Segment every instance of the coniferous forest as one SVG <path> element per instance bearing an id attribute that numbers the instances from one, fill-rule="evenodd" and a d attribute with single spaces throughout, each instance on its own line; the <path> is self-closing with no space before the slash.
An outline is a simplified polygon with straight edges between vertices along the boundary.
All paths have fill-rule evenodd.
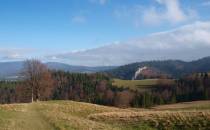
<path id="1" fill-rule="evenodd" d="M 201 100 L 205 100 L 210 99 L 210 76 L 206 73 L 201 73 L 185 76 L 179 79 L 176 79 L 174 84 L 158 84 L 154 86 L 148 91 L 142 91 L 134 90 L 127 88 L 121 88 L 117 87 L 112 84 L 113 80 L 108 74 L 104 73 L 93 73 L 89 74 L 83 73 L 73 73 L 61 71 L 53 71 L 49 70 L 44 66 L 43 72 L 35 73 L 35 75 L 31 75 L 31 77 L 27 74 L 29 77 L 23 79 L 19 81 L 0 81 L 0 104 L 13 103 L 20 103 L 36 101 L 57 100 L 71 100 L 91 103 L 105 105 L 123 107 L 148 107 L 161 104 L 167 104 L 181 102 Z M 37 61 L 35 62 L 41 65 L 44 65 Z"/>

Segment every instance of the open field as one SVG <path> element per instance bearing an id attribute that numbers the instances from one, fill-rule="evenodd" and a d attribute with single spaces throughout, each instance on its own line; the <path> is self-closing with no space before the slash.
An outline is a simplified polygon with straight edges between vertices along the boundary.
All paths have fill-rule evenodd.
<path id="1" fill-rule="evenodd" d="M 122 109 L 113 107 L 109 107 L 85 103 L 76 102 L 70 101 L 50 101 L 48 102 L 43 102 L 24 104 L 0 105 L 0 130 L 66 130 L 130 130 L 134 129 L 143 130 L 156 130 L 161 129 L 165 130 L 176 129 L 174 130 L 187 129 L 191 130 L 193 129 L 197 130 L 198 129 L 205 130 L 210 128 L 210 101 L 204 101 L 184 103 L 168 105 L 154 107 L 150 109 Z"/>
<path id="2" fill-rule="evenodd" d="M 141 89 L 145 89 L 150 88 L 156 85 L 161 84 L 165 84 L 163 85 L 169 84 L 173 84 L 174 82 L 174 80 L 168 79 L 153 79 L 137 80 L 128 80 L 114 79 L 112 84 L 115 86 L 119 87 L 128 88 L 133 89 L 131 90 Z"/>

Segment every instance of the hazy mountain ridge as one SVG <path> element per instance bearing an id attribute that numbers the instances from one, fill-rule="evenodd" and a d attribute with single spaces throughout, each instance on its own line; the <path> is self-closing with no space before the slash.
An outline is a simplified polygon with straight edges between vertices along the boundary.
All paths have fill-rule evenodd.
<path id="1" fill-rule="evenodd" d="M 107 66 L 96 67 L 78 66 L 74 66 L 62 63 L 56 62 L 50 62 L 44 63 L 52 70 L 60 70 L 78 73 L 89 73 L 105 71 L 106 72 L 117 78 L 126 79 L 132 79 L 138 69 L 142 67 L 150 67 L 155 68 L 152 70 L 157 70 L 159 74 L 160 73 L 165 74 L 174 78 L 178 78 L 181 76 L 192 73 L 201 72 L 209 72 L 210 70 L 210 57 L 207 57 L 200 59 L 189 62 L 187 62 L 179 60 L 175 60 L 155 61 L 149 61 L 132 63 L 127 65 L 119 66 L 121 67 Z M 21 71 L 23 67 L 23 61 L 19 61 L 15 62 L 0 62 L 0 78 L 11 77 L 17 76 Z"/>
<path id="2" fill-rule="evenodd" d="M 15 76 L 17 76 L 21 71 L 23 67 L 23 62 L 18 61 L 16 62 L 0 62 L 0 78 Z"/>
<path id="3" fill-rule="evenodd" d="M 56 62 L 49 62 L 47 63 L 46 63 L 48 67 L 49 68 L 53 70 L 53 69 L 58 70 L 60 70 L 72 72 L 87 73 L 97 72 L 104 71 L 115 68 L 117 67 L 111 66 L 100 66 L 96 67 L 80 66 L 74 66 L 62 63 Z"/>
<path id="4" fill-rule="evenodd" d="M 159 61 L 155 61 L 139 62 L 126 65 L 118 67 L 118 68 L 108 71 L 106 72 L 117 78 L 126 79 L 132 79 L 136 72 L 140 67 L 151 67 L 156 69 L 164 74 L 171 76 L 173 78 L 178 78 L 184 75 L 199 72 L 209 72 L 210 70 L 210 57 L 206 57 L 201 59 L 192 61 L 191 62 L 187 62 L 179 60 L 171 60 Z"/>
<path id="5" fill-rule="evenodd" d="M 116 67 L 110 66 L 102 66 L 96 67 L 80 66 L 72 66 L 67 64 L 56 62 L 46 62 L 48 63 L 44 63 L 47 65 L 49 69 L 54 70 L 59 70 L 72 72 L 79 73 L 90 73 L 104 71 L 115 68 Z M 24 61 L 17 61 L 15 62 L 0 62 L 0 78 L 11 78 L 19 75 L 23 68 Z"/>

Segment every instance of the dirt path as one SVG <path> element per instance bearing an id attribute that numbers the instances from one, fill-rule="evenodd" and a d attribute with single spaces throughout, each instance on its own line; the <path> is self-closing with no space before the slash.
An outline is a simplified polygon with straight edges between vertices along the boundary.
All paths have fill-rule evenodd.
<path id="1" fill-rule="evenodd" d="M 54 130 L 53 126 L 46 121 L 37 110 L 35 106 L 36 105 L 29 103 L 31 104 L 24 105 L 22 109 L 22 111 L 16 113 L 16 116 L 12 119 L 11 120 L 10 124 L 7 128 L 7 130 Z"/>

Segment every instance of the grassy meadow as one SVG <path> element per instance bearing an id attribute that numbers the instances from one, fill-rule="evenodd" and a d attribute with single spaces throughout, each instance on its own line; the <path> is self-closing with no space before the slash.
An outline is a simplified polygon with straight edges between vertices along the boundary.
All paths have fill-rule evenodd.
<path id="1" fill-rule="evenodd" d="M 201 129 L 205 130 L 210 128 L 210 101 L 204 101 L 184 103 L 168 105 L 158 106 L 148 109 L 133 109 L 135 108 L 122 109 L 113 107 L 109 107 L 85 103 L 69 101 L 49 101 L 47 102 L 42 102 L 34 103 L 22 104 L 0 105 L 0 130 L 66 130 L 160 130 L 180 130 L 184 129 L 195 130 Z"/>

